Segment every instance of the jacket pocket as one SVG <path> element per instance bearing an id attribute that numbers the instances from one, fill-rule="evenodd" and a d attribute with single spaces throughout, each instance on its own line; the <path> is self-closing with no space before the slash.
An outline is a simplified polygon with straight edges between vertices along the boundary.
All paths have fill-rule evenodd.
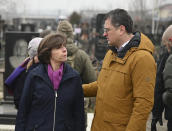
<path id="1" fill-rule="evenodd" d="M 32 120 L 35 122 L 32 122 L 29 124 L 28 125 L 26 128 L 26 130 L 31 131 L 39 131 L 39 129 L 43 124 L 45 121 L 45 119 L 41 118 L 43 119 L 39 119 L 40 121 L 37 120 L 37 121 Z"/>
<path id="2" fill-rule="evenodd" d="M 66 121 L 64 124 L 65 128 L 65 131 L 74 131 L 74 122 L 70 121 Z"/>
<path id="3" fill-rule="evenodd" d="M 109 112 L 105 111 L 103 114 L 103 118 L 104 122 L 113 123 L 111 124 L 116 124 L 127 125 L 127 124 L 129 120 L 129 116 L 128 115 L 113 113 L 114 112 Z"/>
<path id="4" fill-rule="evenodd" d="M 131 85 L 130 77 L 126 72 L 119 69 L 111 69 L 109 75 L 108 74 L 108 79 L 107 83 L 106 81 L 103 83 L 106 83 L 106 88 L 105 93 L 107 93 L 108 97 L 112 97 L 112 99 L 114 99 L 113 97 L 116 97 L 124 99 L 127 98 L 125 97 L 129 95 L 132 90 Z"/>

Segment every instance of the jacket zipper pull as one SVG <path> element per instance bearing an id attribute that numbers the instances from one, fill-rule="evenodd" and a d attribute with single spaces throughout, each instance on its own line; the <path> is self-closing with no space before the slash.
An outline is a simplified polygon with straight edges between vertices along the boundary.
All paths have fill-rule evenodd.
<path id="1" fill-rule="evenodd" d="M 57 91 L 55 91 L 55 95 L 57 99 L 58 96 Z"/>

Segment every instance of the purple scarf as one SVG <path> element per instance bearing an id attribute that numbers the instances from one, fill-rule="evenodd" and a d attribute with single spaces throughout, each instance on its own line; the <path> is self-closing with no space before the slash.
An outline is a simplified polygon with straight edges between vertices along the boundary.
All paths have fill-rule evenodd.
<path id="1" fill-rule="evenodd" d="M 54 90 L 57 90 L 59 87 L 60 82 L 62 78 L 62 77 L 63 73 L 62 75 L 63 71 L 63 64 L 61 64 L 60 68 L 58 70 L 54 71 L 53 70 L 50 64 L 48 64 L 48 75 L 50 79 L 53 84 L 54 88 Z"/>

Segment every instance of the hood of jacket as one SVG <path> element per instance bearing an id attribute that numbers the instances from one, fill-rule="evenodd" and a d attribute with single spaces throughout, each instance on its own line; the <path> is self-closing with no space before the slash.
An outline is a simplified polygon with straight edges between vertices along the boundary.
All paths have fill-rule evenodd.
<path id="1" fill-rule="evenodd" d="M 141 39 L 140 44 L 138 48 L 138 50 L 145 50 L 151 53 L 152 55 L 154 52 L 154 46 L 152 42 L 148 37 L 143 34 L 141 34 Z"/>
<path id="2" fill-rule="evenodd" d="M 72 56 L 74 54 L 78 51 L 78 47 L 72 42 L 74 41 L 71 42 L 67 41 L 66 48 L 67 48 L 68 56 Z"/>
<path id="3" fill-rule="evenodd" d="M 135 32 L 137 33 L 134 33 L 134 36 L 129 42 L 121 51 L 117 52 L 117 49 L 113 46 L 109 46 L 109 50 L 110 49 L 115 53 L 116 53 L 118 57 L 123 59 L 128 51 L 129 49 L 130 51 L 131 52 L 139 50 L 145 50 L 151 53 L 152 55 L 154 51 L 154 46 L 150 39 L 146 36 L 143 34 L 139 32 Z"/>

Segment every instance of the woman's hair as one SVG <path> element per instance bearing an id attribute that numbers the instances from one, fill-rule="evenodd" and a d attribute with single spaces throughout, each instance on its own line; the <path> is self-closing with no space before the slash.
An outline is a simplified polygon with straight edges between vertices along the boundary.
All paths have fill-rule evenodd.
<path id="1" fill-rule="evenodd" d="M 44 38 L 43 39 L 40 44 L 38 48 L 38 58 L 41 63 L 49 64 L 50 62 L 51 50 L 55 48 L 57 49 L 61 47 L 62 45 L 65 46 L 66 46 L 66 37 L 64 35 L 57 33 L 53 33 L 55 34 L 50 34 L 48 35 Z"/>

